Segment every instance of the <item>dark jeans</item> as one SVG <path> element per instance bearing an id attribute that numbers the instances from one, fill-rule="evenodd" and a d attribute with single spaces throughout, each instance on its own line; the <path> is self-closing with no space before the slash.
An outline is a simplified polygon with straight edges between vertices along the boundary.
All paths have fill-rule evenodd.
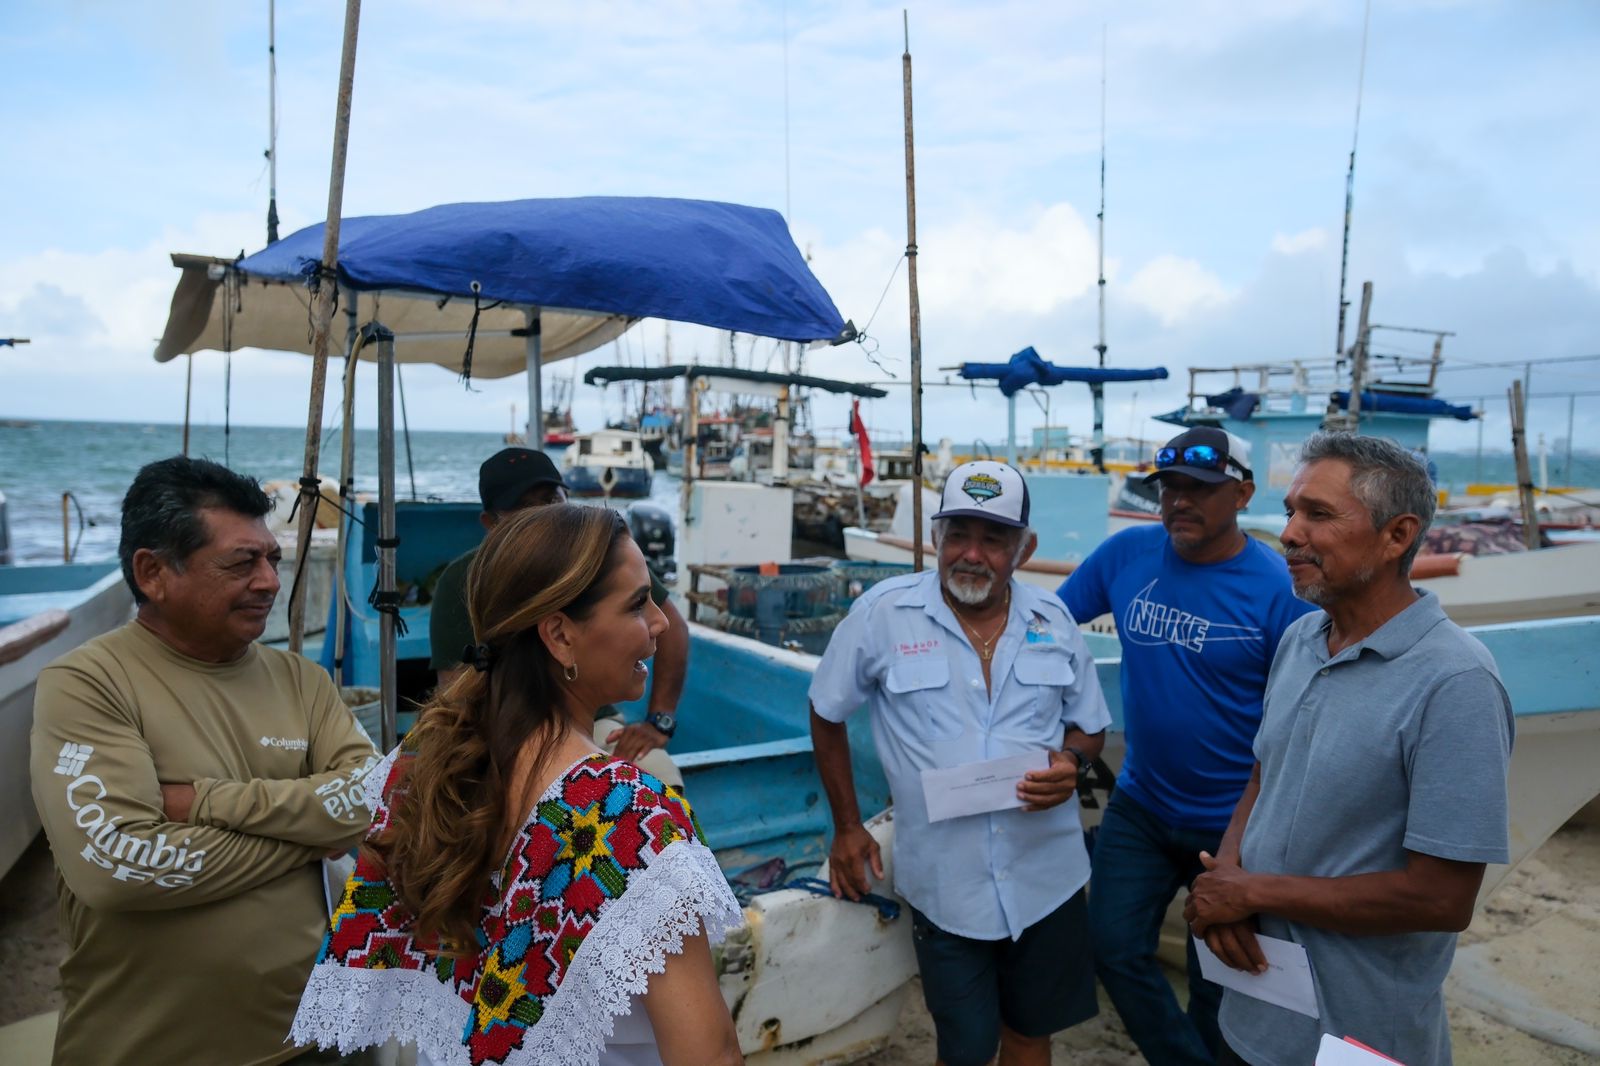
<path id="1" fill-rule="evenodd" d="M 1203 870 L 1197 855 L 1202 850 L 1216 854 L 1222 833 L 1173 828 L 1119 790 L 1112 794 L 1097 834 L 1089 896 L 1090 928 L 1097 974 L 1140 1052 L 1154 1066 L 1208 1066 L 1215 1061 L 1220 1043 L 1217 1020 L 1222 989 L 1202 978 L 1192 941 L 1187 948 L 1189 1007 L 1185 1015 L 1155 955 L 1166 907 Z"/>
<path id="2" fill-rule="evenodd" d="M 1216 1066 L 1250 1066 L 1241 1058 L 1223 1041 L 1219 1039 Z"/>

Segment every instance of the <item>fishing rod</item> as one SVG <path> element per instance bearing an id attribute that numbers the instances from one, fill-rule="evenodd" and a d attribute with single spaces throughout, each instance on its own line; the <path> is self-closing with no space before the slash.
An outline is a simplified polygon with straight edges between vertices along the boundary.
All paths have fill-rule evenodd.
<path id="1" fill-rule="evenodd" d="M 1353 207 L 1353 185 L 1359 129 L 1370 16 L 1371 2 L 1367 0 L 1364 17 L 1354 129 L 1347 173 L 1339 297 L 1337 336 L 1335 354 L 1341 368 L 1344 357 L 1344 339 L 1346 318 L 1349 302 L 1346 298 L 1349 244 Z"/>
<path id="2" fill-rule="evenodd" d="M 268 49 L 269 67 L 269 146 L 265 154 L 269 163 L 269 204 L 267 216 L 267 241 L 269 245 L 279 241 L 279 220 L 276 204 L 276 176 L 277 162 L 276 145 L 277 135 L 276 110 L 275 6 L 275 0 L 269 0 L 269 45 Z"/>

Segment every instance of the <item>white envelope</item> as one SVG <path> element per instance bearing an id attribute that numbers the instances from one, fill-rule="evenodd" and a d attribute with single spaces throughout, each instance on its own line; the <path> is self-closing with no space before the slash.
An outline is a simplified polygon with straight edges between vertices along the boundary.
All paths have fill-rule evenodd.
<path id="1" fill-rule="evenodd" d="M 336 857 L 325 857 L 322 861 L 325 903 L 330 918 L 341 904 L 347 880 L 355 868 L 355 859 L 346 852 Z"/>
<path id="2" fill-rule="evenodd" d="M 921 777 L 929 820 L 934 821 L 1025 806 L 1016 794 L 1017 784 L 1028 771 L 1048 769 L 1049 752 L 1042 750 L 967 764 L 951 768 L 922 770 Z"/>
<path id="3" fill-rule="evenodd" d="M 1290 941 L 1257 934 L 1257 941 L 1268 963 L 1268 970 L 1258 975 L 1234 969 L 1218 958 L 1200 937 L 1194 938 L 1202 973 L 1208 981 L 1315 1019 L 1319 1016 L 1308 956 L 1302 945 Z"/>

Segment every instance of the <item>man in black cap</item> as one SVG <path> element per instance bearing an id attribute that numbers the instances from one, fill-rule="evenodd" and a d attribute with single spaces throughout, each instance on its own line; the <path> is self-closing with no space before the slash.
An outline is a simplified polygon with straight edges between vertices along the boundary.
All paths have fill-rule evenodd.
<path id="1" fill-rule="evenodd" d="M 668 598 L 667 588 L 651 573 L 651 597 L 667 617 L 668 627 L 658 638 L 646 721 L 624 726 L 614 708 L 603 708 L 596 729 L 595 739 L 626 760 L 640 762 L 668 744 L 676 728 L 675 710 L 686 676 L 689 640 L 686 622 Z M 479 520 L 486 531 L 507 515 L 523 509 L 567 502 L 567 489 L 554 463 L 543 451 L 508 446 L 480 465 L 479 488 L 483 510 Z M 461 653 L 474 639 L 466 605 L 466 577 L 477 547 L 451 562 L 436 583 L 430 617 L 431 665 L 443 687 L 462 669 Z M 682 784 L 681 776 L 664 754 L 640 765 L 671 784 Z"/>
<path id="2" fill-rule="evenodd" d="M 1089 896 L 1089 916 L 1097 973 L 1140 1050 L 1152 1065 L 1213 1063 L 1217 1055 L 1220 988 L 1202 979 L 1192 944 L 1188 953 L 1190 1002 L 1184 1013 L 1154 956 L 1164 915 L 1174 895 L 1201 873 L 1200 851 L 1215 852 L 1254 766 L 1252 743 L 1261 719 L 1266 679 L 1282 632 L 1313 607 L 1295 597 L 1284 558 L 1238 528 L 1237 517 L 1255 493 L 1247 446 L 1218 427 L 1200 426 L 1184 431 L 1157 451 L 1148 483 L 1159 484 L 1161 523 L 1120 531 L 1096 548 L 1057 591 L 1080 624 L 1113 613 L 1121 644 L 1126 750 L 1116 786 L 1096 836 Z"/>

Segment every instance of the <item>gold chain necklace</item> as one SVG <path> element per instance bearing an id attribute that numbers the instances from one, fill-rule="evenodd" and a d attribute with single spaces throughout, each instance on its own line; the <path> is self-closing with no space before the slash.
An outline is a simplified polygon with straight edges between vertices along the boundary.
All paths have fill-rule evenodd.
<path id="1" fill-rule="evenodd" d="M 1009 614 L 1010 591 L 1008 584 L 1005 591 L 1004 608 L 995 631 L 986 640 L 964 619 L 947 592 L 944 593 L 947 604 L 958 621 L 974 643 L 974 648 L 983 663 L 987 664 L 993 659 L 993 643 L 1005 629 Z"/>

